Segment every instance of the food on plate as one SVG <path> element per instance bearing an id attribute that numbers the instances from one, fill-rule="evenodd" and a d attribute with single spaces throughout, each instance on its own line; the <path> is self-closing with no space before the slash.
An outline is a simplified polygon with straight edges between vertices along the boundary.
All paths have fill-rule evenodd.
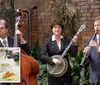
<path id="1" fill-rule="evenodd" d="M 18 79 L 17 75 L 15 73 L 7 71 L 7 72 L 3 74 L 2 79 L 5 80 L 14 80 Z"/>
<path id="2" fill-rule="evenodd" d="M 9 64 L 7 63 L 3 63 L 1 64 L 0 65 L 0 72 L 6 70 L 9 66 Z"/>
<path id="3" fill-rule="evenodd" d="M 10 65 L 8 63 L 4 63 L 0 65 L 3 67 L 6 67 Z"/>

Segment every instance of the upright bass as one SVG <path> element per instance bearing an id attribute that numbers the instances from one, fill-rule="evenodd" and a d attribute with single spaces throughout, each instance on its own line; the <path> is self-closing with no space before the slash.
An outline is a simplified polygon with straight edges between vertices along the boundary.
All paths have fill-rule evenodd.
<path id="1" fill-rule="evenodd" d="M 25 51 L 21 49 L 21 53 L 20 57 L 21 61 L 21 71 L 20 69 L 21 73 L 21 82 L 19 83 L 15 83 L 12 85 L 38 85 L 37 76 L 37 75 L 39 72 L 39 65 L 37 61 L 33 58 L 31 56 L 27 55 Z M 15 21 L 17 21 L 15 25 L 15 32 L 18 28 L 18 25 L 22 23 L 18 23 L 20 22 L 20 18 L 17 18 L 19 19 Z M 15 34 L 15 38 L 14 41 L 16 42 L 15 45 L 17 45 L 17 37 Z M 19 14 L 19 11 L 22 12 L 24 11 L 21 11 L 21 8 L 18 12 Z M 17 16 L 19 17 L 22 15 Z"/>

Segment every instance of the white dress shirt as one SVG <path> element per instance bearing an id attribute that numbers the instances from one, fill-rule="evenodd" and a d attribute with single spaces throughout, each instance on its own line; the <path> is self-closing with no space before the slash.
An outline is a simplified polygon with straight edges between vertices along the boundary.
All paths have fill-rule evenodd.
<path id="1" fill-rule="evenodd" d="M 9 47 L 8 42 L 7 36 L 5 39 L 4 39 L 0 38 L 0 40 L 3 46 L 4 46 L 3 41 L 5 40 L 7 45 L 7 47 Z"/>
<path id="2" fill-rule="evenodd" d="M 96 36 L 97 40 L 98 45 L 100 43 L 99 40 L 100 35 L 97 34 Z M 98 52 L 100 52 L 100 45 L 99 48 L 97 51 Z"/>
<path id="3" fill-rule="evenodd" d="M 60 51 L 61 49 L 61 40 L 63 37 L 61 34 L 60 39 L 58 42 L 57 40 L 57 44 L 59 48 Z M 52 35 L 52 41 L 55 41 L 56 40 L 54 35 Z"/>

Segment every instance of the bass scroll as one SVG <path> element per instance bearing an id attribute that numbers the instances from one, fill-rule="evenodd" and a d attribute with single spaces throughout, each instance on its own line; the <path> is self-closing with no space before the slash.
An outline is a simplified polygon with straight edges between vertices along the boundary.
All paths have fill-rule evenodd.
<path id="1" fill-rule="evenodd" d="M 65 49 L 61 55 L 57 55 L 51 56 L 51 58 L 55 58 L 60 60 L 61 64 L 57 65 L 55 64 L 51 65 L 47 64 L 47 70 L 49 74 L 55 77 L 59 77 L 63 75 L 63 73 L 64 75 L 68 68 L 68 62 L 64 57 L 67 52 L 73 43 L 73 40 L 71 40 L 71 41 Z M 77 34 L 76 32 L 76 36 L 85 29 L 85 25 L 81 25 L 80 28 L 79 27 Z"/>

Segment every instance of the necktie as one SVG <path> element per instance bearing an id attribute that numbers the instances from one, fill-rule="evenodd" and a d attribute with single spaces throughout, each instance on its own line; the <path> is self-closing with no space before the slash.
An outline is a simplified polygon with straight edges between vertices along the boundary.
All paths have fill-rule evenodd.
<path id="1" fill-rule="evenodd" d="M 7 47 L 7 43 L 6 40 L 3 40 L 3 46 L 6 47 Z"/>

